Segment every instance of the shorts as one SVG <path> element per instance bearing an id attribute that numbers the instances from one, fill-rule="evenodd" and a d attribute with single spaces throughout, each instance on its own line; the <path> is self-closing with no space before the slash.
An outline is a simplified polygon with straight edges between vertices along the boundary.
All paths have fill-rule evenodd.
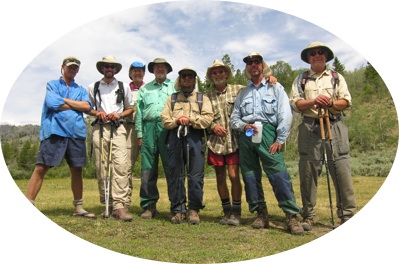
<path id="1" fill-rule="evenodd" d="M 234 165 L 238 165 L 239 163 L 239 153 L 238 151 L 225 155 L 220 155 L 213 152 L 209 149 L 208 150 L 208 165 L 215 166 Z"/>
<path id="2" fill-rule="evenodd" d="M 42 164 L 49 167 L 58 166 L 60 165 L 65 157 L 69 167 L 83 167 L 86 163 L 86 145 L 84 139 L 80 139 L 68 138 L 54 135 L 49 138 L 44 140 L 40 144 L 39 151 L 37 157 L 37 164 Z"/>

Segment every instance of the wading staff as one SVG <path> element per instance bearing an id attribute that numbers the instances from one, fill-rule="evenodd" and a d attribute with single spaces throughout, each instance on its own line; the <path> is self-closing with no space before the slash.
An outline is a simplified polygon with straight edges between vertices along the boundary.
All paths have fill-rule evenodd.
<path id="1" fill-rule="evenodd" d="M 326 146 L 326 140 L 324 126 L 324 120 L 325 114 L 323 115 L 321 107 L 320 109 L 319 107 L 318 112 L 320 127 L 320 131 L 323 147 L 324 158 L 323 158 L 325 166 L 326 172 L 327 183 L 329 199 L 330 210 L 331 216 L 332 226 L 333 230 L 335 227 L 333 211 L 332 200 L 331 189 L 329 175 Z M 328 114 L 327 117 L 328 119 Z"/>
<path id="2" fill-rule="evenodd" d="M 107 219 L 109 216 L 109 207 L 110 189 L 110 185 L 112 169 L 112 154 L 113 128 L 114 124 L 112 123 L 111 122 L 110 129 L 110 136 L 108 152 L 108 158 L 107 165 L 108 170 L 105 175 L 104 182 L 104 188 L 105 204 L 105 208 L 106 206 L 105 213 Z"/>
<path id="3" fill-rule="evenodd" d="M 332 141 L 333 141 L 332 133 L 331 128 L 328 110 L 326 107 L 325 111 L 326 121 L 327 130 L 330 143 L 331 153 L 333 163 L 335 180 L 336 184 L 336 191 L 337 193 L 339 206 L 341 214 L 340 218 L 343 219 L 344 215 L 343 214 L 343 209 L 340 188 L 339 182 L 337 174 L 336 162 L 334 153 L 334 149 Z"/>
<path id="4" fill-rule="evenodd" d="M 184 200 L 183 189 L 184 181 L 185 165 L 186 163 L 184 157 L 184 139 L 186 138 L 187 134 L 187 126 L 181 125 L 180 125 L 177 132 L 177 136 L 180 141 L 181 149 L 181 157 L 182 165 L 181 169 L 180 178 L 178 182 L 178 186 L 180 198 L 180 211 L 182 214 L 183 210 L 183 206 Z M 182 215 L 180 220 L 179 218 L 179 221 L 181 221 L 183 217 Z"/>

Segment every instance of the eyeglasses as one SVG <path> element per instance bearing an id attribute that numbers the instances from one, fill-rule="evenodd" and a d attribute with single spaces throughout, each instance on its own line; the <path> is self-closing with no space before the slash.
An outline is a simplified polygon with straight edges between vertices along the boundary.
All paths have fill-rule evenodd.
<path id="1" fill-rule="evenodd" d="M 117 67 L 115 65 L 111 64 L 105 64 L 104 67 L 107 68 L 115 69 Z"/>
<path id="2" fill-rule="evenodd" d="M 310 52 L 309 55 L 313 57 L 314 56 L 317 54 L 322 55 L 326 54 L 325 53 L 325 51 L 323 50 L 318 50 L 317 52 L 315 51 Z"/>
<path id="3" fill-rule="evenodd" d="M 186 74 L 182 73 L 184 74 L 180 74 L 180 78 L 182 79 L 186 79 L 188 76 L 189 79 L 193 79 L 195 77 L 194 74 L 189 73 L 191 74 Z"/>
<path id="4" fill-rule="evenodd" d="M 253 60 L 249 60 L 245 63 L 250 66 L 254 63 L 257 65 L 261 63 L 261 60 L 257 59 Z"/>
<path id="5" fill-rule="evenodd" d="M 217 73 L 222 74 L 226 72 L 222 69 L 218 69 L 220 70 L 216 70 L 212 72 L 212 75 L 216 75 L 219 74 Z"/>

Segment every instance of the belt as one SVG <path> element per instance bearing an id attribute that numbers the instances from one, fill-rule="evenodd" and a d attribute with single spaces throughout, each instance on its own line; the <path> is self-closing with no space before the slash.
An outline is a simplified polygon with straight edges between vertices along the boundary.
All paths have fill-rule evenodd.
<path id="1" fill-rule="evenodd" d="M 320 124 L 320 120 L 319 118 L 305 117 L 307 116 L 303 117 L 303 122 L 310 123 Z M 341 115 L 333 115 L 335 116 L 331 116 L 329 117 L 330 123 L 332 123 L 337 122 L 342 120 Z"/>

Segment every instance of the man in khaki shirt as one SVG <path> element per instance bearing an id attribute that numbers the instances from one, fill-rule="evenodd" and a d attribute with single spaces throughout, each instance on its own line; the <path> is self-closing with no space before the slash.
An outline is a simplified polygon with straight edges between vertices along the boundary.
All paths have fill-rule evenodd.
<path id="1" fill-rule="evenodd" d="M 203 95 L 201 104 L 195 88 L 197 72 L 190 68 L 184 68 L 178 72 L 179 75 L 175 83 L 175 88 L 178 92 L 173 105 L 172 100 L 173 95 L 168 97 L 164 108 L 161 114 L 162 123 L 164 128 L 169 130 L 167 144 L 169 145 L 168 150 L 168 161 L 170 176 L 168 184 L 168 191 L 171 204 L 171 223 L 181 223 L 185 219 L 187 199 L 185 185 L 185 169 L 187 170 L 188 186 L 188 220 L 190 224 L 199 224 L 200 220 L 198 214 L 200 210 L 204 208 L 203 201 L 204 170 L 205 154 L 205 129 L 210 126 L 213 118 L 212 106 L 208 97 Z"/>
<path id="2" fill-rule="evenodd" d="M 334 58 L 332 50 L 321 42 L 312 42 L 301 53 L 301 59 L 312 66 L 310 70 L 297 76 L 293 83 L 290 98 L 290 103 L 293 110 L 302 114 L 303 119 L 298 130 L 298 151 L 300 155 L 299 164 L 300 186 L 303 209 L 302 215 L 303 219 L 302 224 L 305 230 L 309 231 L 314 223 L 317 188 L 317 180 L 322 171 L 324 146 L 326 147 L 328 164 L 328 170 L 332 178 L 337 195 L 336 199 L 337 209 L 337 214 L 342 224 L 354 215 L 356 208 L 354 192 L 352 183 L 349 153 L 349 147 L 348 129 L 342 121 L 342 111 L 352 106 L 351 97 L 344 77 L 340 74 L 329 70 L 326 63 Z M 332 135 L 331 144 L 322 144 L 319 116 L 319 109 L 322 115 L 328 109 Z M 337 74 L 338 82 L 334 85 L 334 74 Z M 304 74 L 308 74 L 306 81 L 302 78 Z M 324 125 L 326 135 L 328 135 L 326 125 Z"/>

